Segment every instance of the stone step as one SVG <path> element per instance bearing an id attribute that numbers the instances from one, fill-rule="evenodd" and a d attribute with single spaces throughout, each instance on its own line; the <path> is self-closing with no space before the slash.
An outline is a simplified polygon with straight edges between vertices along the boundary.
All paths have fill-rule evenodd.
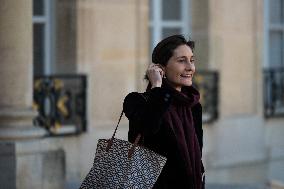
<path id="1" fill-rule="evenodd" d="M 226 184 L 206 184 L 206 189 L 269 189 L 265 186 L 261 185 L 244 185 L 238 184 L 240 185 L 236 184 L 232 185 Z"/>
<path id="2" fill-rule="evenodd" d="M 241 184 L 220 184 L 206 183 L 206 189 L 284 189 L 284 183 L 280 181 L 275 180 L 271 180 L 265 184 L 253 184 L 249 185 Z"/>

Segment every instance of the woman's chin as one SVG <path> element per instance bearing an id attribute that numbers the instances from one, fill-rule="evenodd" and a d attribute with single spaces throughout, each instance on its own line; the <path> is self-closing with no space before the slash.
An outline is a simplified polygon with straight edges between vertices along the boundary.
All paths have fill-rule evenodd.
<path id="1" fill-rule="evenodd" d="M 187 78 L 185 79 L 182 78 L 180 81 L 181 86 L 191 86 L 192 84 L 192 79 Z"/>
<path id="2" fill-rule="evenodd" d="M 192 81 L 187 81 L 189 82 L 184 82 L 183 81 L 182 86 L 191 86 L 192 85 Z"/>

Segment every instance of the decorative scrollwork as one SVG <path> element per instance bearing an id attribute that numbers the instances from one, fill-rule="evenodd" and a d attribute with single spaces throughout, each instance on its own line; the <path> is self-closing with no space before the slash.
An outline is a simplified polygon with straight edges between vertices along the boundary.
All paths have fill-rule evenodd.
<path id="1" fill-rule="evenodd" d="M 283 67 L 281 68 L 275 68 L 265 69 L 263 73 L 264 73 L 264 79 L 263 84 L 264 84 L 263 88 L 264 92 L 264 115 L 266 118 L 273 117 L 283 117 L 284 115 L 284 69 Z"/>
<path id="2" fill-rule="evenodd" d="M 86 130 L 86 76 L 82 75 L 55 75 L 53 76 L 41 76 L 35 77 L 34 84 L 34 108 L 39 112 L 38 116 L 34 120 L 35 124 L 45 128 L 51 134 L 63 134 L 59 132 L 69 127 L 68 134 L 79 133 Z"/>
<path id="3" fill-rule="evenodd" d="M 201 98 L 200 101 L 202 105 L 203 109 L 203 122 L 205 123 L 209 123 L 217 119 L 218 117 L 218 73 L 213 71 L 198 71 L 195 75 L 193 83 L 199 90 Z"/>

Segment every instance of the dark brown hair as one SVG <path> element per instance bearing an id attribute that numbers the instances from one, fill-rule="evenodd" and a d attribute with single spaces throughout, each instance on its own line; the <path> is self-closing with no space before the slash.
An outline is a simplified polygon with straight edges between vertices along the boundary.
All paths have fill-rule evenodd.
<path id="1" fill-rule="evenodd" d="M 186 45 L 190 47 L 193 52 L 194 48 L 194 41 L 188 40 L 187 41 L 183 35 L 172 35 L 174 36 L 170 36 L 164 39 L 157 44 L 152 53 L 152 62 L 156 64 L 160 64 L 164 66 L 166 66 L 166 65 L 168 61 L 173 55 L 174 50 L 179 46 L 182 45 Z"/>

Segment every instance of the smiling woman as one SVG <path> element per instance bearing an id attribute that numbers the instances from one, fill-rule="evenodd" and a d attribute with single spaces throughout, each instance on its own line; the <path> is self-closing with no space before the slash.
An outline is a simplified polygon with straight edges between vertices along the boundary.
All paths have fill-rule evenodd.
<path id="1" fill-rule="evenodd" d="M 152 55 L 152 62 L 149 66 L 146 72 L 146 78 L 150 81 L 145 93 L 140 93 L 134 92 L 127 95 L 124 101 L 124 111 L 129 120 L 129 130 L 128 137 L 130 142 L 133 142 L 138 134 L 142 134 L 143 138 L 142 144 L 146 147 L 166 157 L 167 162 L 153 189 L 162 189 L 173 188 L 186 189 L 190 188 L 199 189 L 203 189 L 205 184 L 204 179 L 204 168 L 201 160 L 202 154 L 203 139 L 202 122 L 202 108 L 199 102 L 200 96 L 199 92 L 192 86 L 192 79 L 195 72 L 194 57 L 193 53 L 194 45 L 193 41 L 188 41 L 181 35 L 176 35 L 163 39 L 154 49 Z"/>
<path id="2" fill-rule="evenodd" d="M 155 74 L 155 69 L 160 70 L 160 71 L 165 79 L 165 81 L 178 91 L 181 91 L 182 86 L 192 86 L 192 78 L 195 71 L 194 58 L 193 52 L 194 46 L 194 41 L 186 41 L 184 37 L 180 35 L 175 35 L 164 39 L 154 48 L 152 55 L 152 63 L 148 68 L 146 76 L 147 79 L 152 79 L 151 76 L 155 78 L 156 77 L 151 75 Z M 161 82 L 155 83 L 158 81 L 150 81 L 147 89 L 161 86 Z"/>
<path id="3" fill-rule="evenodd" d="M 192 84 L 192 78 L 195 71 L 195 67 L 194 62 L 193 53 L 190 47 L 186 45 L 181 45 L 175 49 L 173 55 L 169 60 L 167 65 L 163 67 L 165 71 L 165 74 L 169 83 L 177 90 L 180 91 L 182 86 L 191 86 Z"/>

